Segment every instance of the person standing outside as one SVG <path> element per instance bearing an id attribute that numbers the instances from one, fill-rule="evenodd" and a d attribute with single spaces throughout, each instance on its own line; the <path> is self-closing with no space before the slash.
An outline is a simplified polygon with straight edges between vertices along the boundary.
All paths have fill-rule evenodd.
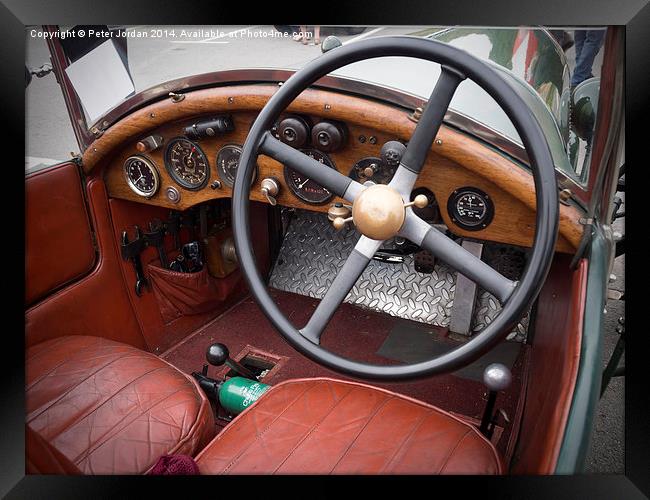
<path id="1" fill-rule="evenodd" d="M 302 41 L 303 46 L 309 44 L 308 40 L 310 37 L 307 30 L 308 26 L 300 26 L 300 33 L 292 38 L 296 41 Z M 320 26 L 313 26 L 313 45 L 320 45 Z"/>
<path id="2" fill-rule="evenodd" d="M 571 81 L 571 88 L 575 88 L 578 84 L 587 79 L 593 77 L 592 70 L 593 63 L 596 56 L 602 47 L 606 31 L 605 29 L 597 29 L 595 30 L 574 30 L 574 36 L 576 59 L 575 69 Z"/>

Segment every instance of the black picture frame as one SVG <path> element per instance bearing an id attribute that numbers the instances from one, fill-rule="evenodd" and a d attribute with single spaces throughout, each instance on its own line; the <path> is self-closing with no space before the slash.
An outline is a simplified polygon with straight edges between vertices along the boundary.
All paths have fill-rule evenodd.
<path id="1" fill-rule="evenodd" d="M 23 67 L 25 60 L 26 25 L 124 24 L 268 24 L 285 22 L 289 25 L 313 22 L 337 25 L 393 25 L 406 24 L 512 26 L 522 25 L 581 26 L 625 25 L 626 42 L 626 160 L 633 168 L 627 168 L 627 241 L 626 265 L 635 272 L 626 276 L 626 338 L 625 475 L 607 475 L 481 478 L 378 478 L 371 483 L 360 477 L 313 481 L 308 478 L 283 478 L 260 487 L 249 478 L 227 481 L 209 477 L 185 478 L 155 478 L 148 482 L 139 478 L 25 476 L 24 463 L 24 275 L 5 279 L 2 363 L 2 408 L 0 412 L 0 440 L 3 460 L 0 469 L 0 495 L 10 498 L 46 498 L 131 497 L 143 495 L 135 490 L 139 485 L 150 496 L 179 488 L 185 496 L 191 488 L 201 487 L 203 495 L 274 496 L 329 497 L 346 493 L 370 495 L 370 486 L 386 493 L 414 495 L 423 487 L 428 495 L 438 495 L 438 487 L 452 488 L 454 496 L 466 496 L 469 491 L 483 498 L 642 498 L 650 493 L 648 454 L 650 447 L 650 399 L 648 395 L 647 354 L 641 299 L 645 296 L 643 271 L 648 253 L 635 245 L 637 227 L 644 229 L 642 199 L 633 193 L 644 188 L 643 168 L 647 169 L 645 123 L 648 118 L 650 87 L 649 49 L 650 45 L 650 6 L 647 0 L 581 0 L 567 1 L 491 0 L 482 6 L 474 0 L 402 1 L 387 0 L 359 3 L 282 5 L 290 10 L 280 11 L 277 3 L 240 3 L 197 0 L 189 2 L 111 0 L 102 2 L 75 0 L 4 0 L 0 7 L 0 53 L 3 120 L 5 124 L 1 189 L 5 190 L 5 219 L 10 223 L 5 235 L 6 269 L 20 274 L 24 260 L 24 195 L 19 187 L 25 175 L 15 164 L 24 161 L 19 146 L 25 139 L 25 123 Z"/>

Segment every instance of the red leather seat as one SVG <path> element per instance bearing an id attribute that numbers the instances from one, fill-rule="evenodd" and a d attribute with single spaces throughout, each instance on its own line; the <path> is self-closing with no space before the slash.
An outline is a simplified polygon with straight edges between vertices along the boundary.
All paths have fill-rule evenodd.
<path id="1" fill-rule="evenodd" d="M 26 363 L 26 418 L 29 428 L 41 438 L 63 456 L 59 462 L 67 460 L 83 474 L 133 474 L 146 473 L 162 455 L 177 453 L 194 455 L 214 436 L 215 428 L 210 404 L 194 380 L 154 355 L 124 344 L 96 337 L 70 336 L 43 342 L 28 349 Z M 35 461 L 28 456 L 28 463 L 38 463 L 37 472 L 52 473 L 67 469 Z"/>
<path id="2" fill-rule="evenodd" d="M 201 474 L 283 473 L 294 474 L 400 474 L 500 474 L 502 470 L 501 460 L 493 446 L 471 425 L 437 408 L 416 400 L 360 383 L 321 378 L 286 381 L 270 389 L 253 405 L 234 420 L 196 457 Z"/>

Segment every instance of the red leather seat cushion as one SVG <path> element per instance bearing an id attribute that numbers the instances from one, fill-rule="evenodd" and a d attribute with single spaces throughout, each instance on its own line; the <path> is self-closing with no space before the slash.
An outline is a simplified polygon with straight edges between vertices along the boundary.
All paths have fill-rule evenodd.
<path id="1" fill-rule="evenodd" d="M 210 404 L 194 380 L 154 355 L 124 344 L 96 337 L 70 336 L 43 342 L 28 349 L 26 363 L 26 419 L 29 427 L 85 474 L 145 474 L 161 456 L 175 453 L 193 455 L 214 436 L 215 428 Z"/>
<path id="2" fill-rule="evenodd" d="M 381 389 L 358 383 L 319 378 L 286 381 L 267 391 L 256 403 L 233 420 L 196 458 L 201 474 L 247 473 L 340 474 L 501 474 L 501 461 L 495 449 L 473 426 L 433 406 Z"/>

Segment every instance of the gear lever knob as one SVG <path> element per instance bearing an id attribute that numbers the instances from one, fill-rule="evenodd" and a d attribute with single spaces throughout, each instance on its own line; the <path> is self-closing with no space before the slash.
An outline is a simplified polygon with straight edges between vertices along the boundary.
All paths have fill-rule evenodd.
<path id="1" fill-rule="evenodd" d="M 206 358 L 209 363 L 214 366 L 220 366 L 225 364 L 239 375 L 246 378 L 257 380 L 256 376 L 247 368 L 236 361 L 230 358 L 228 349 L 224 344 L 218 343 L 214 343 L 208 347 L 206 354 Z"/>
<path id="2" fill-rule="evenodd" d="M 229 358 L 229 351 L 227 347 L 223 344 L 219 343 L 214 343 L 207 348 L 206 354 L 206 358 L 209 363 L 214 366 L 220 366 L 226 363 Z"/>
<path id="3" fill-rule="evenodd" d="M 490 391 L 499 391 L 507 389 L 510 385 L 512 381 L 512 375 L 510 370 L 504 365 L 500 363 L 492 363 L 485 368 L 483 375 L 483 382 Z"/>

